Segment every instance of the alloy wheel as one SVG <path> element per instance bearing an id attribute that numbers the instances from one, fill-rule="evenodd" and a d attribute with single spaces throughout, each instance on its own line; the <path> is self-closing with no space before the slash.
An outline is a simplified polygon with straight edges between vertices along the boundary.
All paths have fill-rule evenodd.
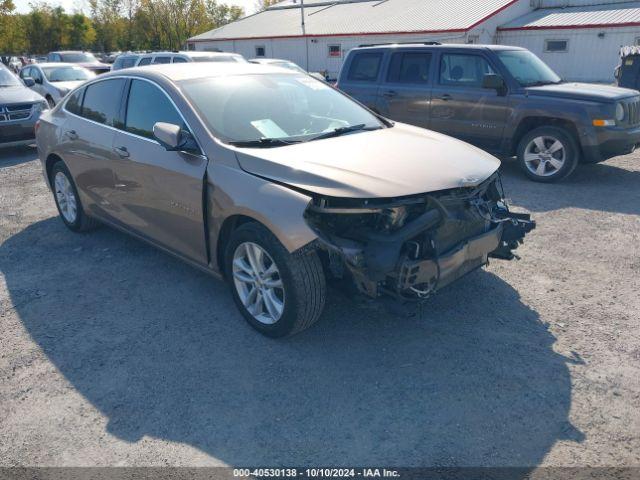
<path id="1" fill-rule="evenodd" d="M 71 184 L 66 175 L 62 172 L 57 172 L 54 179 L 54 184 L 56 200 L 61 213 L 64 218 L 68 223 L 73 224 L 77 218 L 77 201 Z"/>
<path id="2" fill-rule="evenodd" d="M 567 152 L 565 146 L 559 139 L 549 136 L 540 136 L 531 140 L 527 145 L 524 152 L 524 161 L 527 169 L 535 175 L 542 177 L 548 177 L 556 174 L 562 169 L 565 164 Z"/>
<path id="3" fill-rule="evenodd" d="M 264 324 L 271 325 L 275 323 L 281 318 L 284 311 L 285 299 L 284 285 L 278 268 L 272 258 L 262 247 L 252 242 L 246 242 L 239 245 L 235 251 L 232 265 L 233 281 L 240 300 L 249 313 L 258 321 Z"/>

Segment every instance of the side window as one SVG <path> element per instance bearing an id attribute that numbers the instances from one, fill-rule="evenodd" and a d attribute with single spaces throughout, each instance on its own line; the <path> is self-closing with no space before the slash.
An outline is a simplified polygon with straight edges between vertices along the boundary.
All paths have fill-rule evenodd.
<path id="1" fill-rule="evenodd" d="M 157 58 L 156 56 L 152 63 L 155 64 L 166 64 L 171 63 L 171 57 L 167 56 L 158 56 Z"/>
<path id="2" fill-rule="evenodd" d="M 393 83 L 427 84 L 429 81 L 429 70 L 432 56 L 430 53 L 412 52 L 405 52 L 403 53 L 397 53 L 393 54 L 391 61 L 387 81 Z"/>
<path id="3" fill-rule="evenodd" d="M 133 80 L 131 84 L 127 105 L 125 125 L 125 130 L 133 134 L 148 138 L 153 139 L 153 125 L 157 122 L 164 122 L 178 125 L 184 128 L 183 121 L 173 105 L 164 93 L 156 86 L 148 82 L 139 80 Z"/>
<path id="4" fill-rule="evenodd" d="M 82 98 L 84 93 L 84 89 L 76 91 L 73 95 L 70 96 L 65 105 L 65 109 L 69 112 L 77 115 L 81 115 L 82 103 Z"/>
<path id="5" fill-rule="evenodd" d="M 114 127 L 120 127 L 117 122 L 123 88 L 125 81 L 124 79 L 115 79 L 97 82 L 86 87 L 86 91 L 81 111 L 81 116 L 99 123 Z"/>
<path id="6" fill-rule="evenodd" d="M 440 65 L 439 80 L 440 84 L 446 85 L 481 88 L 483 79 L 485 75 L 495 73 L 487 61 L 481 55 L 455 54 L 443 54 L 441 60 Z"/>
<path id="7" fill-rule="evenodd" d="M 123 59 L 121 64 L 121 68 L 130 68 L 134 66 L 135 66 L 136 58 L 134 57 L 130 58 L 127 58 Z"/>
<path id="8" fill-rule="evenodd" d="M 138 66 L 150 65 L 151 63 L 152 57 L 143 57 L 138 64 Z"/>
<path id="9" fill-rule="evenodd" d="M 30 77 L 31 77 L 30 70 L 31 72 L 31 67 L 26 67 L 21 70 L 19 74 L 20 78 L 25 79 L 23 78 Z"/>
<path id="10" fill-rule="evenodd" d="M 188 63 L 187 59 L 186 59 L 183 57 L 174 57 L 173 59 L 173 63 Z"/>
<path id="11" fill-rule="evenodd" d="M 348 80 L 358 81 L 375 82 L 377 79 L 382 58 L 382 53 L 357 53 L 351 63 L 348 75 Z"/>

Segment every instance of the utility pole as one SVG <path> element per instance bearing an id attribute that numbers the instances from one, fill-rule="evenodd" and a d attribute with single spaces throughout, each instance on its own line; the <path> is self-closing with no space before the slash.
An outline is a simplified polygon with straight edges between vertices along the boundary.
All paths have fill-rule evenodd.
<path id="1" fill-rule="evenodd" d="M 302 33 L 305 44 L 306 57 L 305 64 L 305 70 L 309 71 L 309 50 L 308 39 L 306 35 L 305 17 L 304 10 L 304 0 L 300 0 L 301 8 L 300 6 L 301 16 L 301 25 Z"/>

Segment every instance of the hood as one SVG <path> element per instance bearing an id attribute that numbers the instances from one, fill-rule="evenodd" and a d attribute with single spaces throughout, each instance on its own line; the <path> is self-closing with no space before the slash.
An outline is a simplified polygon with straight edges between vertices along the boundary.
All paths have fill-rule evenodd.
<path id="1" fill-rule="evenodd" d="M 56 89 L 61 90 L 66 90 L 67 92 L 72 90 L 78 86 L 84 83 L 85 83 L 85 79 L 80 81 L 75 81 L 55 82 L 51 82 L 51 86 L 52 84 Z"/>
<path id="2" fill-rule="evenodd" d="M 6 105 L 10 104 L 29 103 L 33 103 L 44 100 L 42 96 L 29 88 L 22 86 L 16 86 L 14 87 L 0 87 L 0 104 Z"/>
<path id="3" fill-rule="evenodd" d="M 254 149 L 236 149 L 236 154 L 241 168 L 248 172 L 317 194 L 335 197 L 366 198 L 392 198 L 480 184 L 500 167 L 499 160 L 483 151 L 465 143 L 437 133 L 403 124 L 397 123 L 393 128 L 349 134 L 343 136 L 282 147 Z"/>
<path id="4" fill-rule="evenodd" d="M 614 101 L 638 95 L 638 92 L 634 90 L 605 85 L 578 83 L 564 83 L 556 85 L 548 85 L 526 88 L 528 95 L 566 98 L 580 100 L 614 102 Z"/>

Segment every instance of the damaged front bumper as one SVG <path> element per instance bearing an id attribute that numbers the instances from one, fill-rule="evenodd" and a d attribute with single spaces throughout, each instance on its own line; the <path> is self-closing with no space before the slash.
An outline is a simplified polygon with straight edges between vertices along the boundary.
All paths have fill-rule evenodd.
<path id="1" fill-rule="evenodd" d="M 498 174 L 476 187 L 457 189 L 412 197 L 382 201 L 364 200 L 314 199 L 306 214 L 307 221 L 318 236 L 320 249 L 324 252 L 329 271 L 336 277 L 350 277 L 361 292 L 373 298 L 386 294 L 409 300 L 424 299 L 468 273 L 487 264 L 490 258 L 510 260 L 516 258 L 514 251 L 535 226 L 529 215 L 512 213 L 505 204 Z"/>

